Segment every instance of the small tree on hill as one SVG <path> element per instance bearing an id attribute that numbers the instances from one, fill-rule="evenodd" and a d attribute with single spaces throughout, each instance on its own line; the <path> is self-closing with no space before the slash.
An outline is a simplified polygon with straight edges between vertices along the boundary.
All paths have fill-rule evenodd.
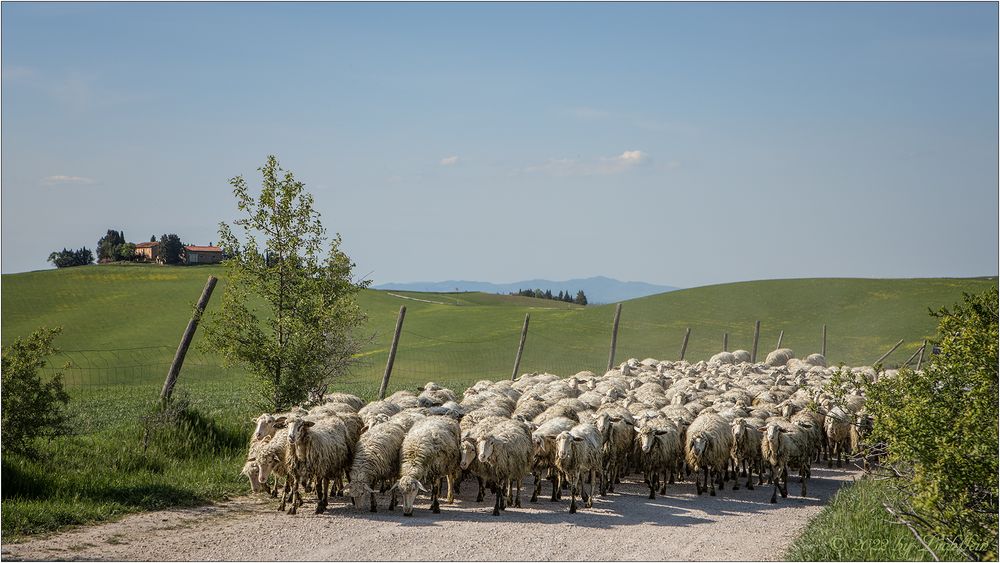
<path id="1" fill-rule="evenodd" d="M 355 334 L 365 318 L 355 299 L 357 292 L 368 285 L 367 281 L 356 283 L 350 278 L 354 265 L 340 247 L 339 234 L 332 240 L 326 253 L 326 232 L 313 205 L 313 198 L 291 172 L 281 169 L 276 158 L 271 155 L 260 170 L 263 177 L 261 194 L 254 198 L 242 176 L 230 180 L 242 216 L 233 223 L 243 233 L 238 238 L 229 225 L 222 223 L 219 229 L 220 243 L 226 254 L 227 286 L 220 310 L 212 314 L 206 328 L 207 341 L 222 353 L 227 362 L 242 366 L 258 377 L 271 408 L 282 410 L 325 391 L 333 377 L 344 372 L 362 344 Z M 258 232 L 267 238 L 258 243 Z M 263 302 L 263 309 L 252 305 Z"/>
<path id="2" fill-rule="evenodd" d="M 151 235 L 149 242 L 157 242 L 157 239 L 155 235 Z"/>
<path id="3" fill-rule="evenodd" d="M 65 248 L 60 252 L 51 252 L 47 260 L 52 263 L 58 268 L 86 265 L 91 264 L 94 258 L 92 252 L 85 247 L 73 251 Z"/>
<path id="4" fill-rule="evenodd" d="M 120 246 L 126 243 L 123 231 L 121 232 L 111 229 L 109 229 L 105 235 L 99 239 L 97 247 L 97 257 L 99 262 L 110 262 L 118 260 Z"/>
<path id="5" fill-rule="evenodd" d="M 577 305 L 587 305 L 588 303 L 586 296 L 583 290 L 579 290 L 574 301 Z"/>

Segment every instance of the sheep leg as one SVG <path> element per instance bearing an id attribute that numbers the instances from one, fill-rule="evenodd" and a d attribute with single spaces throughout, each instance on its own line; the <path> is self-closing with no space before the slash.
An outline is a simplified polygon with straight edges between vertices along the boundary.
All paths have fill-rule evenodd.
<path id="1" fill-rule="evenodd" d="M 438 499 L 440 491 L 440 479 L 435 479 L 434 483 L 431 488 L 431 494 L 432 500 L 431 507 L 432 513 L 436 514 L 440 514 L 440 508 Z"/>
<path id="2" fill-rule="evenodd" d="M 448 485 L 446 503 L 449 504 L 453 504 L 454 502 L 455 491 L 454 484 L 454 480 L 452 475 L 448 475 L 447 478 L 447 487 Z"/>
<path id="3" fill-rule="evenodd" d="M 506 509 L 507 491 L 507 484 L 508 484 L 506 479 L 501 479 L 501 485 L 498 485 L 497 493 L 499 497 L 499 506 L 501 511 L 504 511 Z"/>
<path id="4" fill-rule="evenodd" d="M 595 469 L 591 469 L 589 475 L 590 473 L 590 494 L 586 502 L 585 507 L 588 508 L 593 508 L 593 502 L 595 482 L 597 478 Z"/>
<path id="5" fill-rule="evenodd" d="M 724 470 L 720 472 L 716 469 L 717 478 L 716 476 L 715 482 L 717 482 L 720 491 L 724 490 L 725 483 L 727 478 L 727 471 Z"/>
<path id="6" fill-rule="evenodd" d="M 781 492 L 782 498 L 787 498 L 788 494 L 788 469 L 786 464 L 782 470 L 781 476 L 783 483 L 782 491 Z"/>
<path id="7" fill-rule="evenodd" d="M 801 482 L 801 496 L 804 497 L 807 495 L 807 480 L 808 470 L 805 466 L 799 470 L 802 477 Z"/>
<path id="8" fill-rule="evenodd" d="M 651 499 L 655 499 L 655 492 L 656 488 L 655 477 L 655 472 L 647 470 L 645 473 L 645 477 L 649 487 L 650 492 L 648 498 Z"/>
<path id="9" fill-rule="evenodd" d="M 390 511 L 394 511 L 398 501 L 397 494 L 396 490 L 394 488 L 391 494 L 389 509 Z"/>
<path id="10" fill-rule="evenodd" d="M 697 495 L 701 495 L 703 492 L 701 484 L 701 472 L 696 472 L 695 475 L 696 489 Z"/>
<path id="11" fill-rule="evenodd" d="M 571 503 L 569 511 L 571 514 L 577 512 L 576 497 L 576 491 L 577 493 L 576 482 L 580 475 L 573 475 L 570 489 L 571 493 Z"/>
<path id="12" fill-rule="evenodd" d="M 776 467 L 773 465 L 771 465 L 771 480 L 774 485 L 774 489 L 770 501 L 773 504 L 777 503 L 777 496 L 778 492 L 779 484 L 778 480 L 776 476 Z"/>
<path id="13" fill-rule="evenodd" d="M 666 487 L 668 479 L 668 471 L 664 470 L 659 480 L 660 482 L 660 489 L 659 491 L 661 495 L 666 495 Z M 669 472 L 672 478 L 672 471 Z"/>
<path id="14" fill-rule="evenodd" d="M 744 460 L 740 460 L 738 461 L 733 461 L 734 465 L 733 477 L 734 483 L 732 489 L 733 491 L 739 490 L 739 477 L 745 474 Z"/>
<path id="15" fill-rule="evenodd" d="M 709 483 L 710 491 L 710 496 L 716 496 L 715 483 L 715 479 L 711 479 L 711 470 L 707 466 L 705 470 L 706 474 L 706 482 Z M 715 471 L 718 473 L 718 470 Z"/>
<path id="16" fill-rule="evenodd" d="M 753 469 L 754 471 L 753 463 L 747 460 L 747 477 L 746 488 L 749 490 L 754 490 L 753 479 Z"/>
<path id="17" fill-rule="evenodd" d="M 541 490 L 541 481 L 539 473 L 533 473 L 534 479 L 533 493 L 529 501 L 534 503 L 538 501 L 538 496 Z"/>
<path id="18" fill-rule="evenodd" d="M 522 480 L 518 479 L 516 485 L 516 495 L 514 499 L 514 507 L 521 508 L 521 494 Z"/>
<path id="19" fill-rule="evenodd" d="M 477 476 L 478 490 L 476 498 L 476 502 L 482 502 L 484 499 L 484 495 L 485 485 L 481 476 Z"/>

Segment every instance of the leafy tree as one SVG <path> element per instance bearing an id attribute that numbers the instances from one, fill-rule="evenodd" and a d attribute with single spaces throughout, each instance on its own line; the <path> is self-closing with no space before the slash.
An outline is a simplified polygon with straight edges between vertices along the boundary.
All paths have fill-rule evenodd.
<path id="1" fill-rule="evenodd" d="M 873 439 L 884 443 L 889 453 L 886 461 L 901 484 L 904 505 L 897 510 L 910 518 L 917 527 L 956 546 L 970 558 L 997 560 L 998 514 L 998 296 L 996 290 L 988 290 L 980 295 L 964 295 L 963 301 L 950 310 L 943 308 L 931 314 L 939 319 L 940 354 L 932 356 L 929 367 L 919 372 L 903 368 L 897 375 L 866 385 L 867 406 L 874 419 Z"/>
<path id="2" fill-rule="evenodd" d="M 574 301 L 577 305 L 587 305 L 588 303 L 587 299 L 583 290 L 579 290 Z"/>
<path id="3" fill-rule="evenodd" d="M 65 248 L 61 251 L 50 253 L 47 260 L 52 263 L 58 268 L 70 267 L 74 266 L 87 265 L 93 263 L 93 253 L 85 247 L 74 251 Z"/>
<path id="4" fill-rule="evenodd" d="M 167 264 L 180 264 L 184 246 L 177 234 L 163 234 L 160 239 L 160 243 L 158 251 L 161 260 Z"/>
<path id="5" fill-rule="evenodd" d="M 544 298 L 549 300 L 553 299 L 553 295 L 551 291 L 547 289 L 544 293 Z"/>
<path id="6" fill-rule="evenodd" d="M 99 262 L 110 262 L 119 260 L 120 246 L 126 243 L 123 231 L 121 232 L 109 229 L 105 235 L 99 239 L 97 247 L 98 259 Z"/>
<path id="7" fill-rule="evenodd" d="M 239 238 L 228 224 L 220 223 L 220 243 L 226 254 L 227 286 L 220 310 L 211 315 L 206 332 L 208 342 L 222 353 L 227 362 L 242 366 L 256 376 L 271 407 L 276 410 L 285 409 L 313 395 L 324 392 L 333 378 L 346 370 L 363 343 L 355 335 L 365 318 L 355 299 L 356 293 L 371 282 L 352 282 L 351 275 L 354 265 L 340 248 L 341 240 L 339 234 L 329 242 L 329 250 L 324 253 L 327 238 L 318 213 L 313 208 L 313 197 L 290 171 L 283 170 L 274 156 L 269 156 L 262 169 L 262 188 L 258 197 L 252 196 L 242 175 L 230 180 L 241 216 L 232 226 L 242 230 Z M 264 307 L 252 307 L 250 303 L 262 303 Z M 266 239 L 258 243 L 258 233 Z"/>
<path id="8" fill-rule="evenodd" d="M 157 239 L 155 235 L 151 235 L 149 242 L 157 242 Z"/>
<path id="9" fill-rule="evenodd" d="M 126 242 L 119 245 L 115 248 L 115 260 L 120 261 L 134 261 L 136 256 L 135 251 L 135 244 Z"/>
<path id="10" fill-rule="evenodd" d="M 57 374 L 47 382 L 43 382 L 39 372 L 46 362 L 46 358 L 55 352 L 51 342 L 61 329 L 48 329 L 42 328 L 25 338 L 18 338 L 10 345 L 2 348 L 2 404 L 0 432 L 5 453 L 14 453 L 33 457 L 37 455 L 36 442 L 37 438 L 52 437 L 69 433 L 68 416 L 64 409 L 70 398 L 63 388 L 61 374 Z"/>

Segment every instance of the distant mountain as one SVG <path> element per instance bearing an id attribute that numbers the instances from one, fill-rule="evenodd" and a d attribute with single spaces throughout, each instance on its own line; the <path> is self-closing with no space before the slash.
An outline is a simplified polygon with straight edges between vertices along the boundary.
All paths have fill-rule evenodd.
<path id="1" fill-rule="evenodd" d="M 501 284 L 486 282 L 455 280 L 432 282 L 387 283 L 374 286 L 375 289 L 384 290 L 431 292 L 441 292 L 472 291 L 507 294 L 523 289 L 532 289 L 551 290 L 555 295 L 560 291 L 569 291 L 574 297 L 578 290 L 583 290 L 590 303 L 612 303 L 672 291 L 680 288 L 670 286 L 656 285 L 643 282 L 624 282 L 601 276 L 588 278 L 559 281 L 537 279 Z"/>

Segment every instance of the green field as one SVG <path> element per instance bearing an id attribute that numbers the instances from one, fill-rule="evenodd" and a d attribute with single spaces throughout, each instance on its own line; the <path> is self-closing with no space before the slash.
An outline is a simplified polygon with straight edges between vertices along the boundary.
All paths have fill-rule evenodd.
<path id="1" fill-rule="evenodd" d="M 54 344 L 63 351 L 49 362 L 65 375 L 78 434 L 45 444 L 41 461 L 3 456 L 3 537 L 8 540 L 69 525 L 177 504 L 197 504 L 247 490 L 237 474 L 243 461 L 245 437 L 260 406 L 245 373 L 220 367 L 219 358 L 196 339 L 177 384 L 178 393 L 191 399 L 193 414 L 170 431 L 154 435 L 143 451 L 143 417 L 150 413 L 178 341 L 208 275 L 221 277 L 209 313 L 226 287 L 222 267 L 113 266 L 109 265 L 3 275 L 0 335 L 5 345 L 41 326 L 64 328 Z M 761 320 L 761 357 L 775 345 L 779 331 L 784 330 L 783 344 L 801 356 L 820 350 L 822 325 L 828 324 L 828 357 L 832 363 L 868 364 L 902 338 L 906 342 L 886 363 L 903 362 L 937 326 L 926 310 L 957 302 L 963 293 L 998 287 L 996 278 L 888 280 L 842 279 L 775 280 L 717 285 L 662 294 L 623 303 L 617 362 L 629 357 L 677 359 L 686 327 L 692 330 L 686 358 L 702 360 L 721 349 L 723 332 L 729 332 L 730 349 L 751 347 L 754 320 Z M 479 378 L 509 378 L 525 313 L 532 315 L 520 372 L 543 371 L 566 375 L 585 369 L 601 373 L 607 365 L 614 305 L 580 307 L 549 300 L 475 293 L 432 294 L 365 290 L 359 297 L 374 339 L 353 372 L 344 375 L 335 387 L 371 399 L 376 395 L 399 306 L 406 305 L 407 313 L 389 391 L 434 380 L 459 391 Z"/>

